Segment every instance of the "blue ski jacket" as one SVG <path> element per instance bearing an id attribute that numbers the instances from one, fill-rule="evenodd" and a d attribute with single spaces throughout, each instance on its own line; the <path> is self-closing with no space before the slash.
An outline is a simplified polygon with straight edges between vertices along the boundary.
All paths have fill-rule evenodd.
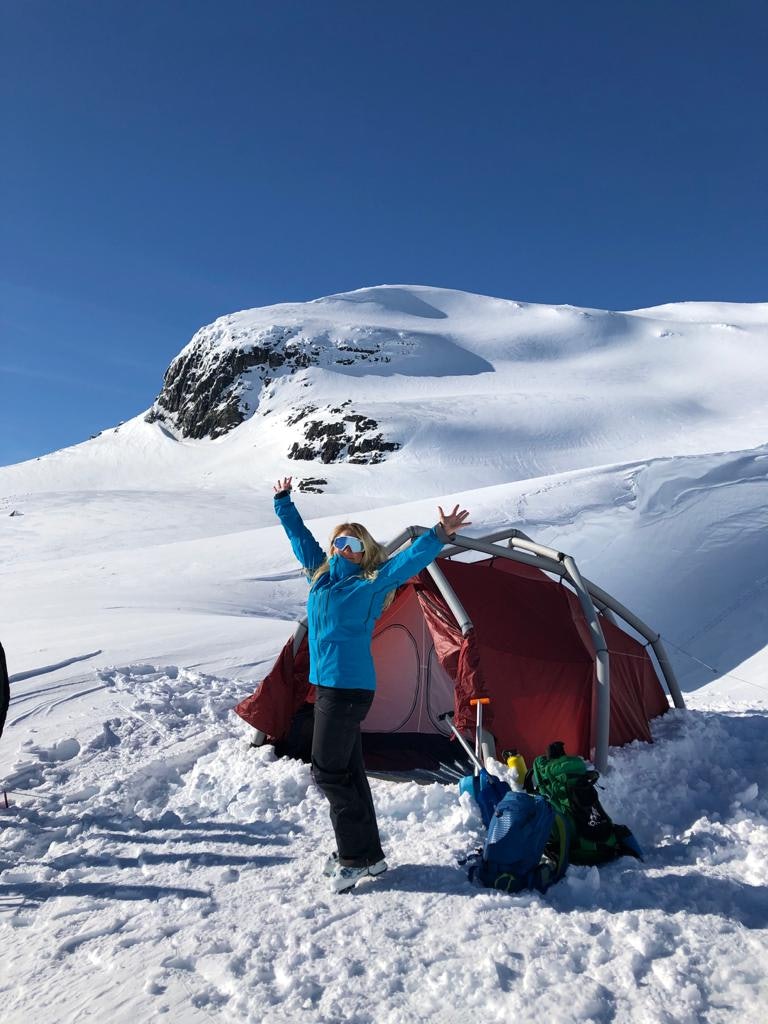
<path id="1" fill-rule="evenodd" d="M 310 682 L 316 685 L 343 688 L 375 689 L 376 680 L 371 648 L 373 630 L 382 610 L 386 594 L 405 582 L 433 561 L 450 537 L 439 524 L 419 537 L 405 550 L 393 556 L 380 566 L 374 580 L 363 577 L 357 564 L 336 553 L 329 558 L 330 568 L 311 585 L 307 605 L 310 660 Z M 275 497 L 275 509 L 289 539 L 294 553 L 305 570 L 311 575 L 325 560 L 327 555 L 304 523 L 288 493 Z"/>

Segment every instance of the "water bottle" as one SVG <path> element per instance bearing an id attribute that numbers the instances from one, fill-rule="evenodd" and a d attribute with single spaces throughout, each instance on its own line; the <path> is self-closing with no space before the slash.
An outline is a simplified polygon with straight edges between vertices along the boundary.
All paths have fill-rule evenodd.
<path id="1" fill-rule="evenodd" d="M 527 767 L 523 756 L 519 754 L 515 748 L 503 751 L 503 756 L 506 762 L 507 767 L 514 770 L 516 774 L 516 780 L 519 785 L 523 786 L 527 771 Z"/>

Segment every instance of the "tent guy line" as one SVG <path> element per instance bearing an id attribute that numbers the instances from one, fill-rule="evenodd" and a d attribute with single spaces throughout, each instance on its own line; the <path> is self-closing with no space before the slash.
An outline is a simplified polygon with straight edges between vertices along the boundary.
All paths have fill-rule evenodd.
<path id="1" fill-rule="evenodd" d="M 697 663 L 708 669 L 718 678 L 724 677 L 733 679 L 751 686 L 768 693 L 768 688 L 731 672 L 724 671 L 695 656 L 669 639 L 667 635 L 663 635 L 664 642 L 668 644 Z"/>

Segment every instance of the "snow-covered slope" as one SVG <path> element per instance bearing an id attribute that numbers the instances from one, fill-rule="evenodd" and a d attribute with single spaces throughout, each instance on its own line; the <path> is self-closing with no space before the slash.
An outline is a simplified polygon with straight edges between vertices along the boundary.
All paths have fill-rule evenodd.
<path id="1" fill-rule="evenodd" d="M 768 364 L 768 305 L 688 303 L 626 313 L 532 305 L 430 288 L 393 285 L 232 315 L 200 331 L 172 365 L 148 423 L 144 414 L 85 443 L 0 472 L 0 634 L 15 681 L 0 765 L 13 806 L 0 817 L 0 952 L 9 969 L 0 986 L 3 1021 L 150 1020 L 409 1024 L 469 1019 L 576 1022 L 762 1022 L 768 1015 L 766 983 L 768 813 L 764 751 L 768 737 L 768 421 L 763 394 Z M 509 897 L 472 890 L 454 861 L 478 839 L 478 823 L 448 788 L 374 784 L 392 873 L 341 903 L 328 900 L 315 870 L 329 839 L 325 810 L 305 767 L 249 751 L 228 708 L 262 676 L 302 611 L 306 588 L 271 510 L 271 483 L 291 471 L 306 489 L 295 498 L 321 540 L 338 520 L 354 514 L 385 540 L 410 523 L 433 523 L 438 502 L 468 505 L 477 534 L 512 525 L 575 557 L 583 571 L 660 630 L 695 713 L 676 713 L 655 726 L 657 744 L 612 752 L 604 803 L 649 849 L 646 866 L 621 863 L 599 872 L 576 869 L 546 896 Z"/>
<path id="2" fill-rule="evenodd" d="M 287 621 L 301 616 L 307 588 L 303 578 L 284 578 L 294 568 L 290 548 L 272 513 L 270 488 L 225 497 L 212 488 L 198 492 L 130 491 L 27 495 L 23 500 L 24 515 L 6 519 L 2 559 L 5 641 L 12 664 L 24 670 L 87 651 L 102 650 L 102 663 L 135 659 L 197 665 L 218 673 L 235 670 L 259 677 L 263 666 L 250 667 L 257 637 L 264 635 L 267 655 L 291 629 Z M 361 508 L 365 496 L 297 495 L 296 500 L 319 538 L 326 538 L 337 521 L 352 511 L 385 541 L 410 524 L 430 525 L 437 518 L 436 506 L 458 502 L 471 508 L 475 532 L 489 532 L 515 524 L 547 545 L 574 553 L 584 573 L 626 603 L 674 644 L 669 651 L 685 689 L 695 689 L 764 650 L 768 630 L 768 534 L 765 525 L 768 502 L 768 446 L 745 453 L 681 457 L 591 469 L 471 490 L 435 490 L 434 496 L 393 506 Z M 722 685 L 731 695 L 750 696 L 749 686 L 723 677 Z"/>

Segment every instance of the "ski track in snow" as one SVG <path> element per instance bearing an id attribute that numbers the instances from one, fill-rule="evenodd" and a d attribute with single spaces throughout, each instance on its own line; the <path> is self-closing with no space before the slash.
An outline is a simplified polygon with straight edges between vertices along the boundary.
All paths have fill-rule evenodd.
<path id="1" fill-rule="evenodd" d="M 451 786 L 372 782 L 391 870 L 343 897 L 333 897 L 319 871 L 332 839 L 325 805 L 305 764 L 251 748 L 230 709 L 245 691 L 242 683 L 175 668 L 135 665 L 95 673 L 94 682 L 133 697 L 132 715 L 110 721 L 86 743 L 68 737 L 48 748 L 28 743 L 8 780 L 13 803 L 0 819 L 0 928 L 6 969 L 0 983 L 5 1022 L 76 1021 L 83 994 L 112 979 L 110 1017 L 114 1022 L 165 1019 L 271 1022 L 457 1022 L 472 1019 L 573 1022 L 762 1022 L 767 995 L 764 964 L 768 926 L 768 710 L 707 707 L 669 714 L 654 724 L 656 743 L 613 750 L 602 799 L 615 819 L 630 824 L 646 852 L 645 865 L 626 859 L 600 869 L 571 867 L 564 881 L 544 895 L 509 896 L 473 887 L 455 861 L 478 844 L 482 827 L 471 805 Z M 18 983 L 33 961 L 34 984 Z"/>
<path id="2" fill-rule="evenodd" d="M 12 683 L 23 681 L 43 675 L 48 674 L 82 661 L 90 660 L 100 654 L 101 650 L 97 650 L 88 654 L 80 655 L 51 664 L 34 669 L 16 673 L 9 676 L 9 681 Z"/>
<path id="3" fill-rule="evenodd" d="M 48 714 L 56 708 L 85 696 L 103 689 L 101 684 L 78 690 L 72 690 L 70 684 L 60 684 L 62 688 L 66 688 L 72 691 L 55 700 L 44 700 L 20 714 L 9 717 L 8 722 L 10 726 L 17 725 L 29 718 L 41 714 Z M 17 704 L 34 698 L 39 694 L 29 694 L 14 699 L 14 709 Z M 52 687 L 51 689 L 56 689 L 61 687 Z"/>

